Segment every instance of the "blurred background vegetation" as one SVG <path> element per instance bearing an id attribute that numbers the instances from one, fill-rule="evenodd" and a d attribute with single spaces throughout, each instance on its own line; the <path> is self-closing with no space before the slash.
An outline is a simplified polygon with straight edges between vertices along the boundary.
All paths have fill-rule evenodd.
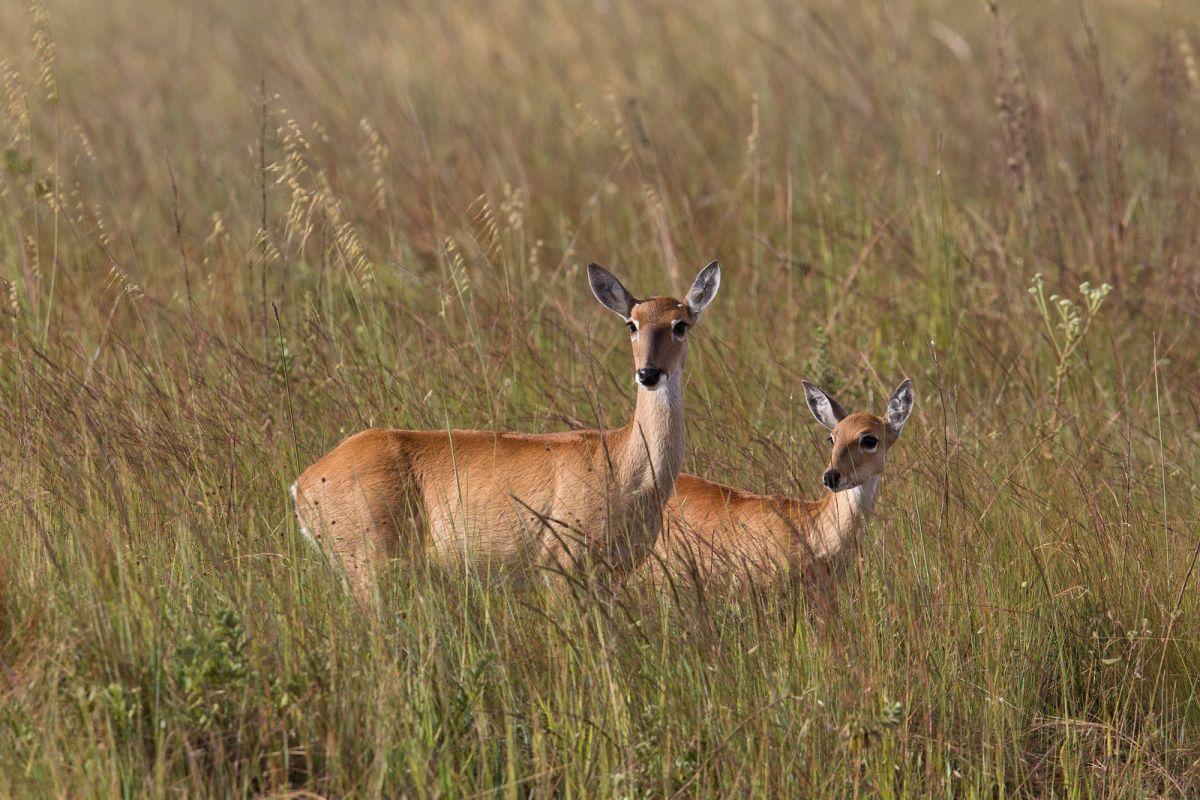
<path id="1" fill-rule="evenodd" d="M 0 793 L 11 796 L 879 796 L 1194 796 L 1200 792 L 1200 607 L 1196 592 L 1200 271 L 1200 21 L 1191 0 L 776 2 L 761 0 L 428 3 L 51 0 L 0 4 L 0 348 Z M 396 565 L 378 614 L 355 608 L 328 567 L 297 539 L 285 486 L 344 435 L 370 425 L 553 430 L 624 422 L 632 403 L 624 329 L 592 300 L 580 267 L 599 260 L 641 295 L 676 293 L 712 257 L 724 263 L 723 290 L 697 332 L 687 373 L 688 471 L 748 488 L 816 498 L 826 447 L 802 400 L 801 376 L 823 383 L 851 410 L 879 410 L 903 375 L 915 379 L 919 407 L 890 463 L 877 513 L 829 629 L 814 631 L 798 598 L 629 597 L 572 605 Z"/>

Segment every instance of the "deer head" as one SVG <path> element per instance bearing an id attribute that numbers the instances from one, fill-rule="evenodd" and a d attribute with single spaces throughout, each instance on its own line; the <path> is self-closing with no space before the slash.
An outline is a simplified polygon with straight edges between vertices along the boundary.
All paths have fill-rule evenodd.
<path id="1" fill-rule="evenodd" d="M 629 329 L 634 357 L 635 379 L 639 387 L 652 391 L 665 387 L 671 376 L 680 374 L 686 353 L 688 332 L 698 321 L 703 311 L 716 295 L 720 282 L 720 265 L 714 260 L 699 273 L 683 301 L 668 297 L 655 297 L 639 301 L 606 269 L 594 263 L 588 266 L 589 282 L 593 293 L 600 303 L 621 316 Z"/>
<path id="2" fill-rule="evenodd" d="M 881 474 L 885 466 L 889 449 L 897 440 L 913 408 L 915 400 L 911 379 L 905 379 L 890 397 L 885 417 L 863 412 L 848 414 L 834 398 L 815 385 L 803 381 L 807 403 L 815 418 L 830 431 L 829 442 L 833 446 L 830 461 L 821 481 L 830 491 L 837 492 L 852 489 Z"/>

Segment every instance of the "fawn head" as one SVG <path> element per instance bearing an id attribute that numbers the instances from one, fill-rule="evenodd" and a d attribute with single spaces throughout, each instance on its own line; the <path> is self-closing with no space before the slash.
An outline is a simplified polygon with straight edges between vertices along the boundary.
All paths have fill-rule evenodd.
<path id="1" fill-rule="evenodd" d="M 886 463 L 888 450 L 897 440 L 913 408 L 915 400 L 911 379 L 905 379 L 890 397 L 885 417 L 863 412 L 848 414 L 834 398 L 818 387 L 804 380 L 803 385 L 807 402 L 815 418 L 830 431 L 829 441 L 833 447 L 830 462 L 822 477 L 823 484 L 831 491 L 836 492 L 852 489 L 881 474 Z"/>
<path id="2" fill-rule="evenodd" d="M 635 380 L 639 386 L 651 391 L 666 386 L 670 377 L 681 370 L 686 352 L 688 332 L 717 293 L 720 282 L 720 265 L 714 260 L 699 273 L 683 302 L 669 297 L 655 297 L 638 301 L 608 270 L 594 263 L 588 265 L 588 278 L 593 293 L 599 302 L 622 317 L 629 329 L 635 362 Z"/>

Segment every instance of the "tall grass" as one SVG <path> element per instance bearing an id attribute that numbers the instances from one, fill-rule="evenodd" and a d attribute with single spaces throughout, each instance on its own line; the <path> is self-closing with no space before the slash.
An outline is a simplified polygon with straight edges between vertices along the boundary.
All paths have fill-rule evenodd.
<path id="1" fill-rule="evenodd" d="M 850 2 L 372 3 L 207 2 L 164 7 L 134 0 L 0 5 L 2 358 L 0 384 L 0 794 L 11 796 L 1172 796 L 1200 794 L 1198 540 L 1200 233 L 1200 23 L 1189 2 Z M 379 611 L 357 609 L 325 562 L 298 539 L 284 487 L 344 435 L 370 425 L 548 430 L 623 422 L 632 403 L 623 331 L 590 299 L 580 267 L 591 259 L 614 266 L 637 293 L 677 292 L 712 257 L 724 263 L 724 288 L 696 335 L 687 379 L 688 470 L 737 485 L 815 498 L 826 453 L 801 399 L 801 376 L 823 381 L 849 408 L 878 411 L 901 375 L 917 382 L 919 406 L 890 462 L 876 516 L 829 625 L 814 629 L 800 598 L 653 597 L 635 587 L 617 601 L 565 603 L 399 563 L 383 576 Z M 1064 365 L 1055 306 L 1042 310 L 1026 290 L 1040 272 L 1046 289 L 1085 308 L 1079 284 L 1114 286 Z"/>

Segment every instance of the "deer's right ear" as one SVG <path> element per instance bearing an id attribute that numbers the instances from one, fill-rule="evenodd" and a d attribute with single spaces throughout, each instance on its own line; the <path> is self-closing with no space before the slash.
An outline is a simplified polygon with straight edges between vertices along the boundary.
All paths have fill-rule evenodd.
<path id="1" fill-rule="evenodd" d="M 591 290 L 598 301 L 606 307 L 618 314 L 624 319 L 628 320 L 633 308 L 637 301 L 611 272 L 592 262 L 588 267 L 588 277 Z"/>
<path id="2" fill-rule="evenodd" d="M 697 276 L 689 290 L 685 300 L 688 308 L 697 319 L 703 310 L 715 297 L 719 288 L 721 275 L 721 270 L 718 261 L 711 261 Z"/>
<path id="3" fill-rule="evenodd" d="M 899 436 L 910 415 L 915 402 L 915 398 L 911 379 L 906 378 L 893 394 L 889 401 L 887 409 L 887 426 L 890 433 L 894 436 Z"/>
<path id="4" fill-rule="evenodd" d="M 806 399 L 809 408 L 815 418 L 828 429 L 833 429 L 847 414 L 837 401 L 820 388 L 806 381 L 802 381 Z"/>

